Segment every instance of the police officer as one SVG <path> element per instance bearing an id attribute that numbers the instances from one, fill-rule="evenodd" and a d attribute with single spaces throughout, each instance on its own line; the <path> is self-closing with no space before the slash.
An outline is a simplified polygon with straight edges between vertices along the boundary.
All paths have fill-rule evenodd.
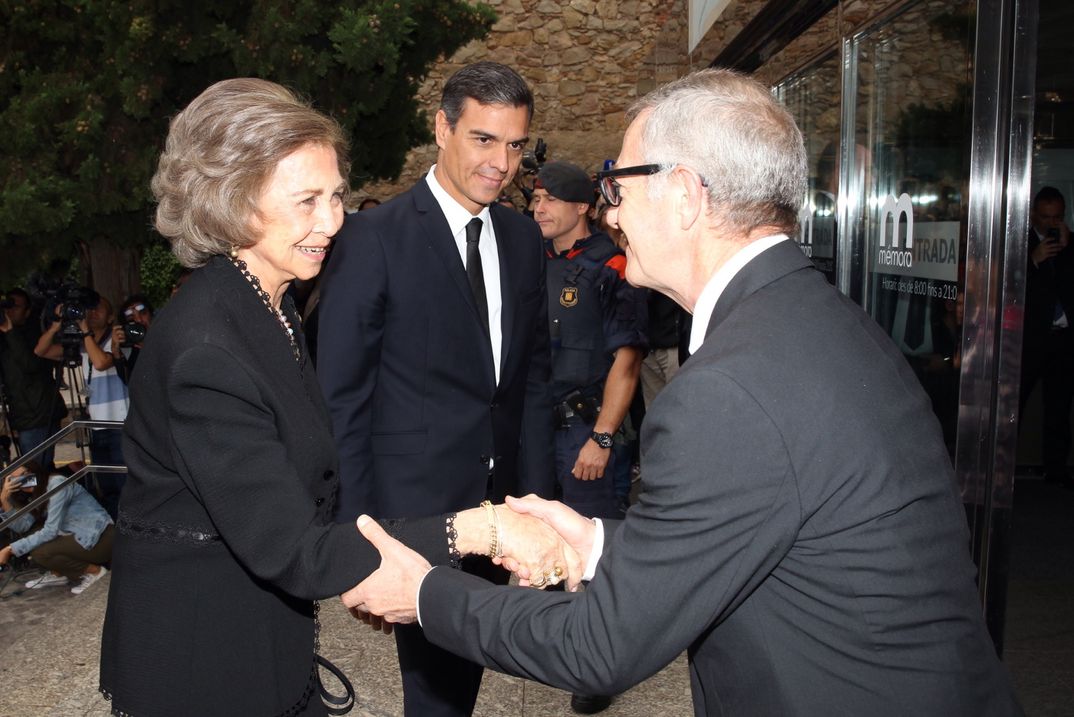
<path id="1" fill-rule="evenodd" d="M 557 478 L 565 503 L 584 515 L 607 518 L 618 517 L 613 483 L 612 440 L 626 414 L 637 386 L 641 362 L 647 346 L 643 327 L 646 321 L 646 293 L 629 285 L 625 279 L 626 258 L 605 233 L 591 230 L 586 216 L 595 198 L 592 180 L 579 166 L 563 162 L 548 162 L 539 170 L 533 196 L 533 212 L 545 240 L 551 338 L 553 358 L 552 379 L 556 402 L 557 429 L 555 436 Z"/>

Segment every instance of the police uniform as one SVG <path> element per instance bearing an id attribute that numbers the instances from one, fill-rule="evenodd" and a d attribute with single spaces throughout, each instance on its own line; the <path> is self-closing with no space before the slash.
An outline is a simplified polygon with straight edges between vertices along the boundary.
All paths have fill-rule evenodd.
<path id="1" fill-rule="evenodd" d="M 647 317 L 645 290 L 631 287 L 625 279 L 626 258 L 606 233 L 599 232 L 575 243 L 567 252 L 556 253 L 552 239 L 545 241 L 552 355 L 552 377 L 556 408 L 557 430 L 555 436 L 556 474 L 564 502 L 585 516 L 618 518 L 614 488 L 614 456 L 610 456 L 602 478 L 586 481 L 575 478 L 571 472 L 582 446 L 591 436 L 604 389 L 604 382 L 612 365 L 615 351 L 624 346 L 636 347 L 644 351 L 647 345 L 644 329 Z"/>

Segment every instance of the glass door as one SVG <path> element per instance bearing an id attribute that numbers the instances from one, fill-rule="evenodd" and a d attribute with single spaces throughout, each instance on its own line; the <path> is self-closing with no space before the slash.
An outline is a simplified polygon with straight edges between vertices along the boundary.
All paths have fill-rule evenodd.
<path id="1" fill-rule="evenodd" d="M 907 5 L 844 42 L 844 156 L 844 243 L 858 259 L 846 274 L 847 293 L 858 300 L 899 346 L 929 395 L 953 457 L 957 428 L 962 336 L 972 117 L 973 56 L 976 2 L 918 2 Z"/>
<path id="2" fill-rule="evenodd" d="M 843 96 L 837 276 L 840 288 L 861 304 L 896 342 L 928 393 L 953 460 L 969 523 L 981 597 L 993 640 L 1001 651 L 1005 608 L 1016 424 L 1029 158 L 1032 121 L 1032 29 L 1026 19 L 1035 16 L 1036 0 L 916 0 L 894 7 L 842 41 Z"/>

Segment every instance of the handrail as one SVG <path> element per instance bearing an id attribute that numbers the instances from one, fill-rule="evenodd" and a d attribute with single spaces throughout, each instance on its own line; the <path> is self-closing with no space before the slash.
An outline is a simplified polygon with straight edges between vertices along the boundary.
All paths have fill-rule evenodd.
<path id="1" fill-rule="evenodd" d="M 123 425 L 123 421 L 85 420 L 76 420 L 71 422 L 52 436 L 11 463 L 0 472 L 0 479 L 6 477 L 8 473 L 20 467 L 40 455 L 73 432 L 85 428 L 110 428 L 120 429 Z"/>
<path id="2" fill-rule="evenodd" d="M 122 429 L 123 421 L 79 420 L 73 421 L 37 446 L 24 454 L 0 471 L 0 485 L 13 472 L 35 458 L 72 433 L 79 430 L 96 428 L 111 429 Z M 48 501 L 51 497 L 88 473 L 127 473 L 127 466 L 113 465 L 96 465 L 90 464 L 84 466 L 58 485 L 19 509 L 0 522 L 0 531 L 6 529 L 23 515 Z"/>

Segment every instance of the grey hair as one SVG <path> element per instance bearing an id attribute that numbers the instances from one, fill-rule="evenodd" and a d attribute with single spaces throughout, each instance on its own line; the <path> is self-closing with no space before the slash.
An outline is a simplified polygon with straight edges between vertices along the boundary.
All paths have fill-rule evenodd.
<path id="1" fill-rule="evenodd" d="M 182 266 L 192 269 L 203 265 L 213 256 L 255 244 L 259 238 L 251 227 L 260 196 L 280 161 L 308 144 L 330 147 L 335 151 L 341 177 L 349 175 L 348 147 L 343 131 L 335 120 L 315 110 L 289 90 L 277 84 L 256 78 L 239 78 L 220 81 L 205 90 L 174 118 L 150 188 L 158 202 L 155 225 L 159 233 L 170 240 L 173 252 Z"/>
<path id="2" fill-rule="evenodd" d="M 806 193 L 807 161 L 802 136 L 793 119 L 763 85 L 736 72 L 724 69 L 706 69 L 683 77 L 656 90 L 637 101 L 628 111 L 629 122 L 648 112 L 641 135 L 641 150 L 645 162 L 673 167 L 680 164 L 696 170 L 707 183 L 708 206 L 712 214 L 744 234 L 760 226 L 776 226 L 790 235 L 797 231 L 798 213 Z M 651 196 L 660 196 L 668 175 L 650 176 L 649 185 Z"/>

